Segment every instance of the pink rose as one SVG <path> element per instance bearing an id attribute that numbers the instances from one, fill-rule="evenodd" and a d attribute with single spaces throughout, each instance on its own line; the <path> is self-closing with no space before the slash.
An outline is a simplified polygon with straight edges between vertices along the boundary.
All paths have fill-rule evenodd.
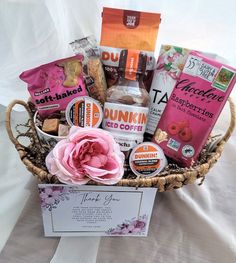
<path id="1" fill-rule="evenodd" d="M 57 176 L 60 181 L 67 184 L 80 184 L 78 185 L 86 184 L 90 179 L 97 182 L 105 184 L 115 184 L 122 178 L 124 171 L 123 167 L 124 161 L 124 155 L 120 150 L 120 148 L 110 133 L 101 129 L 91 128 L 83 128 L 72 126 L 69 133 L 68 137 L 58 142 L 51 152 L 46 156 L 46 165 L 50 173 Z"/>

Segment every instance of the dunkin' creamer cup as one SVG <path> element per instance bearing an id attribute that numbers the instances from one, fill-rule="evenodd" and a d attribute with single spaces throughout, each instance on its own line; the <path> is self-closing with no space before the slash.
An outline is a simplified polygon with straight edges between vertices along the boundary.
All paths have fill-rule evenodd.
<path id="1" fill-rule="evenodd" d="M 166 155 L 174 160 L 182 166 L 191 166 L 197 159 L 207 139 L 235 84 L 236 80 L 236 69 L 211 59 L 197 52 L 192 51 L 189 55 L 183 70 L 176 84 L 153 137 L 153 141 L 160 145 Z"/>
<path id="2" fill-rule="evenodd" d="M 84 97 L 79 97 L 74 99 L 67 105 L 66 112 L 66 119 L 69 125 L 72 126 L 74 125 L 83 128 L 92 127 L 96 128 L 99 127 L 102 121 L 103 117 L 103 113 L 102 108 L 99 102 L 96 100 L 87 96 L 82 96 Z"/>

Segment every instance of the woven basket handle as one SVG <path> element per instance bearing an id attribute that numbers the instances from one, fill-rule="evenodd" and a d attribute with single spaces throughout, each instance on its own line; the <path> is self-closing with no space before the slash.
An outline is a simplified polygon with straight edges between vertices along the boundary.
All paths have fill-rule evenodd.
<path id="1" fill-rule="evenodd" d="M 25 149 L 25 146 L 20 143 L 14 136 L 12 131 L 11 122 L 11 114 L 13 109 L 16 104 L 20 105 L 24 107 L 28 113 L 30 121 L 30 125 L 33 132 L 35 138 L 38 143 L 41 141 L 38 138 L 37 133 L 33 120 L 32 114 L 30 109 L 28 105 L 24 101 L 20 100 L 13 100 L 8 106 L 6 110 L 5 120 L 5 124 L 8 135 L 10 139 L 15 146 L 17 150 L 22 149 L 22 148 Z"/>
<path id="2" fill-rule="evenodd" d="M 227 142 L 233 132 L 236 125 L 236 108 L 234 103 L 232 99 L 232 98 L 229 97 L 228 99 L 231 115 L 230 125 L 227 130 L 225 134 L 221 139 L 219 143 L 219 144 L 225 142 Z"/>

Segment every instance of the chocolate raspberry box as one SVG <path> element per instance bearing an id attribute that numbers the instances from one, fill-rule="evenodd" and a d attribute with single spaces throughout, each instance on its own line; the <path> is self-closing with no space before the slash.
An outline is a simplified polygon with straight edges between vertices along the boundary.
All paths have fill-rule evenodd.
<path id="1" fill-rule="evenodd" d="M 192 51 L 189 55 L 183 70 L 175 86 L 162 116 L 156 130 L 153 140 L 161 146 L 167 156 L 171 158 L 182 166 L 190 167 L 196 161 L 227 100 L 236 81 L 236 69 L 225 65 L 221 63 L 206 57 L 198 52 Z M 159 134 L 162 134 L 162 139 L 159 138 Z M 165 135 L 163 139 L 163 132 Z"/>

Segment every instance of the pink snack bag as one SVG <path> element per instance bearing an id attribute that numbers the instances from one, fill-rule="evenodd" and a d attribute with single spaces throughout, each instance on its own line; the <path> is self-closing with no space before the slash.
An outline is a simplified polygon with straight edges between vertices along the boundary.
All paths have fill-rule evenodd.
<path id="1" fill-rule="evenodd" d="M 176 161 L 179 165 L 189 167 L 196 161 L 200 153 L 206 142 L 208 137 L 224 106 L 236 81 L 236 69 L 233 68 L 208 58 L 198 52 L 192 51 L 189 55 L 183 70 L 176 84 L 161 118 L 152 141 L 160 145 L 166 155 Z"/>
<path id="2" fill-rule="evenodd" d="M 85 85 L 83 80 L 82 69 L 82 65 L 83 55 L 77 55 L 75 56 L 59 60 L 46 64 L 40 66 L 36 68 L 28 70 L 24 72 L 20 75 L 20 79 L 28 83 L 28 90 L 36 107 L 38 111 L 40 116 L 44 118 L 56 111 L 65 110 L 67 105 L 73 98 L 86 95 Z"/>

